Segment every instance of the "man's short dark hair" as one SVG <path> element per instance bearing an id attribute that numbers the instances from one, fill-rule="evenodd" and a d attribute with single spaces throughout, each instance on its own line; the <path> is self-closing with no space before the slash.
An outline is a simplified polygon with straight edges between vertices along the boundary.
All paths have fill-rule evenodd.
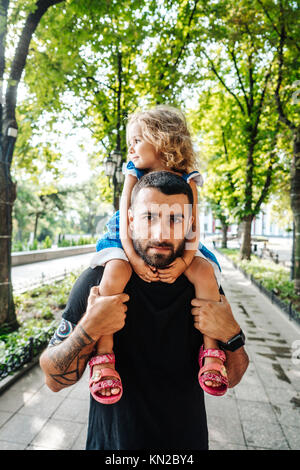
<path id="1" fill-rule="evenodd" d="M 188 198 L 190 204 L 193 205 L 193 194 L 190 185 L 180 176 L 176 174 L 166 171 L 155 171 L 147 174 L 142 177 L 136 184 L 133 189 L 131 197 L 131 205 L 133 205 L 136 197 L 140 190 L 144 188 L 152 188 L 156 189 L 162 193 L 166 195 L 185 194 Z"/>

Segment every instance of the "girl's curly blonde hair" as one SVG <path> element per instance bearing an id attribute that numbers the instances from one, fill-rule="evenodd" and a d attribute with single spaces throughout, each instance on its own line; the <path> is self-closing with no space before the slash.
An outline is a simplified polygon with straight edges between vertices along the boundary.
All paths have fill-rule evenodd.
<path id="1" fill-rule="evenodd" d="M 154 146 L 159 155 L 162 160 L 171 171 L 183 172 L 189 172 L 195 169 L 196 165 L 196 155 L 194 150 L 190 133 L 187 124 L 186 119 L 182 112 L 176 108 L 165 105 L 159 105 L 154 108 L 146 111 L 137 112 L 129 117 L 127 125 L 127 144 L 129 148 L 128 134 L 128 130 L 133 123 L 138 123 L 141 127 L 143 138 Z"/>

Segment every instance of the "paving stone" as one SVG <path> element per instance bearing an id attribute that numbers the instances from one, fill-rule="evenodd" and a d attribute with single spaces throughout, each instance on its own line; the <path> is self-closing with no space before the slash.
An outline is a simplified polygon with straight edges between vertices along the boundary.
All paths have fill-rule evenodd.
<path id="1" fill-rule="evenodd" d="M 58 420 L 63 419 L 61 420 L 71 421 L 75 423 L 86 423 L 88 415 L 89 409 L 89 400 L 86 399 L 84 400 L 69 397 L 61 402 L 57 409 L 53 415 L 54 419 Z"/>
<path id="2" fill-rule="evenodd" d="M 86 445 L 87 431 L 87 424 L 83 425 L 76 440 L 74 442 L 72 446 L 71 450 L 85 450 Z"/>
<path id="3" fill-rule="evenodd" d="M 15 387 L 7 389 L 0 397 L 0 411 L 4 411 L 9 412 L 12 414 L 16 412 L 34 395 L 34 392 L 30 392 L 22 391 L 18 389 L 14 386 Z"/>
<path id="4" fill-rule="evenodd" d="M 244 422 L 244 421 L 255 422 L 258 420 L 264 421 L 268 425 L 276 424 L 277 420 L 275 412 L 272 406 L 268 403 L 257 402 L 248 400 L 238 400 L 238 407 L 241 421 Z"/>
<path id="5" fill-rule="evenodd" d="M 242 423 L 243 430 L 247 446 L 250 446 L 264 449 L 281 450 L 286 450 L 291 449 L 289 445 L 281 427 L 275 422 L 271 423 L 266 423 L 263 418 L 257 417 L 256 420 L 246 421 L 248 420 L 243 420 Z"/>
<path id="6" fill-rule="evenodd" d="M 4 411 L 0 411 L 0 427 L 11 418 L 11 413 L 7 411 L 7 412 Z"/>
<path id="7" fill-rule="evenodd" d="M 219 416 L 214 415 L 208 416 L 208 422 L 209 440 L 221 443 L 227 443 L 233 445 L 240 445 L 244 446 L 246 445 L 242 428 L 241 423 L 239 419 L 231 419 L 227 416 L 224 417 L 221 413 Z"/>
<path id="8" fill-rule="evenodd" d="M 220 442 L 211 440 L 210 442 L 209 440 L 209 450 L 247 450 L 247 448 L 245 445 L 233 444 L 224 442 Z"/>
<path id="9" fill-rule="evenodd" d="M 56 394 L 51 394 L 38 392 L 32 396 L 29 400 L 27 400 L 23 407 L 19 411 L 19 413 L 24 415 L 35 416 L 37 415 L 44 418 L 48 418 L 54 413 L 61 403 L 65 398 L 64 396 L 59 396 Z"/>
<path id="10" fill-rule="evenodd" d="M 36 436 L 31 443 L 32 446 L 37 447 L 43 447 L 48 450 L 65 449 L 70 449 L 78 437 L 79 433 L 82 432 L 82 424 L 71 421 L 67 421 L 54 419 L 50 419 L 40 431 Z"/>
<path id="11" fill-rule="evenodd" d="M 24 444 L 16 443 L 3 440 L 0 440 L 0 450 L 6 451 L 9 450 L 24 450 Z"/>
<path id="12" fill-rule="evenodd" d="M 237 399 L 238 400 L 249 400 L 257 402 L 263 402 L 268 403 L 269 399 L 263 386 L 260 382 L 252 384 L 248 384 L 243 382 L 236 386 L 235 391 Z"/>
<path id="13" fill-rule="evenodd" d="M 0 440 L 8 441 L 19 444 L 24 444 L 28 445 L 32 440 L 40 431 L 44 425 L 47 419 L 36 416 L 33 417 L 19 414 L 14 414 L 12 418 L 3 425 L 0 430 Z"/>
<path id="14" fill-rule="evenodd" d="M 283 430 L 284 433 L 286 437 L 290 447 L 293 450 L 300 450 L 300 429 L 298 426 L 296 427 L 288 425 L 289 426 L 282 426 Z"/>
<path id="15" fill-rule="evenodd" d="M 299 437 L 300 435 L 300 411 L 299 407 L 294 407 L 287 404 L 276 404 L 278 405 L 273 405 L 273 408 L 277 418 L 281 425 L 289 425 L 293 426 L 298 427 L 299 431 Z"/>

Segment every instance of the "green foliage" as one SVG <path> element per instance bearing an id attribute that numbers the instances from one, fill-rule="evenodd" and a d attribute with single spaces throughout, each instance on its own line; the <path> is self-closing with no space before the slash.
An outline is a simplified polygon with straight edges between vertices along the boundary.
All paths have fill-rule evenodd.
<path id="1" fill-rule="evenodd" d="M 42 243 L 43 250 L 44 249 L 50 249 L 52 246 L 52 242 L 51 238 L 47 235 L 45 239 Z"/>
<path id="2" fill-rule="evenodd" d="M 295 309 L 299 310 L 299 316 L 300 314 L 300 307 L 299 296 L 296 294 L 294 284 L 292 280 L 290 280 L 290 274 L 287 268 L 270 260 L 262 259 L 254 255 L 252 256 L 251 261 L 241 260 L 238 250 L 232 249 L 221 249 L 220 251 L 233 260 L 235 264 L 241 268 L 245 272 L 250 275 L 252 275 L 255 280 L 263 285 L 267 289 L 274 292 L 280 298 L 288 303 L 292 301 L 295 305 Z"/>
<path id="3" fill-rule="evenodd" d="M 38 240 L 36 239 L 35 238 L 30 246 L 29 244 L 29 250 L 32 251 L 38 250 Z"/>
<path id="4" fill-rule="evenodd" d="M 28 346 L 30 338 L 34 339 L 33 344 L 46 344 L 49 340 L 57 327 L 60 320 L 62 311 L 65 307 L 72 287 L 80 272 L 74 272 L 61 281 L 39 287 L 25 293 L 15 296 L 15 302 L 18 322 L 20 326 L 18 330 L 13 332 L 7 332 L 0 328 L 0 369 L 14 357 L 18 358 L 23 352 L 24 347 Z M 40 352 L 38 346 L 34 346 L 33 354 Z"/>

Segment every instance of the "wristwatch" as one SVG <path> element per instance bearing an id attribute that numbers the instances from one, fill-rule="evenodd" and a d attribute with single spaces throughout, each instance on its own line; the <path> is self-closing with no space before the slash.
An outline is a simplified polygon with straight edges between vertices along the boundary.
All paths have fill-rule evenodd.
<path id="1" fill-rule="evenodd" d="M 229 351 L 234 352 L 245 344 L 245 336 L 242 330 L 242 328 L 238 334 L 234 336 L 226 342 L 218 341 L 219 344 L 221 348 Z"/>

